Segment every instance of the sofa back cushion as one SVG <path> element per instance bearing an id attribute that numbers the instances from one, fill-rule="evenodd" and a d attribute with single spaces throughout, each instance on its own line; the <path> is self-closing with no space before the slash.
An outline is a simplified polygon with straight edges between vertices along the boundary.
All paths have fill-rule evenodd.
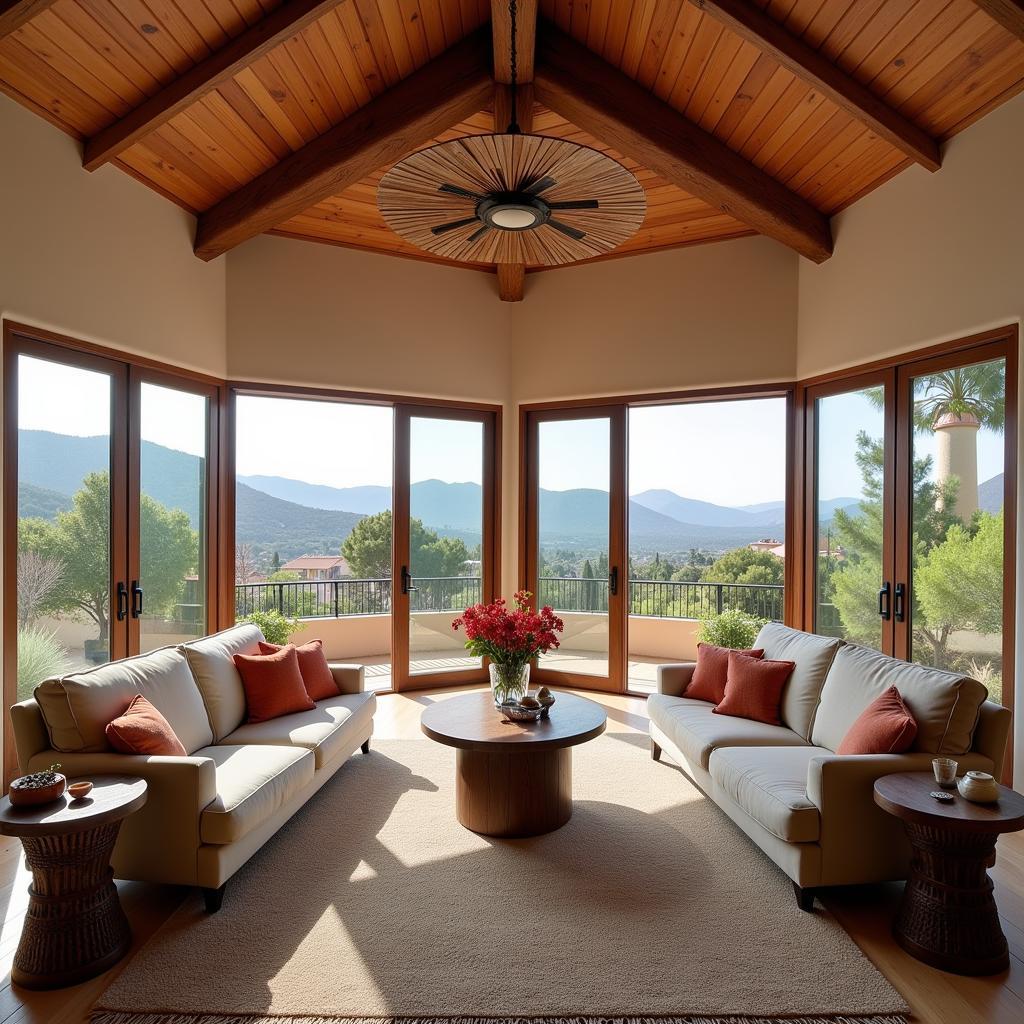
<path id="1" fill-rule="evenodd" d="M 35 689 L 35 697 L 44 719 L 52 748 L 58 751 L 92 753 L 110 751 L 112 747 L 105 734 L 106 725 L 122 714 L 136 695 L 143 694 L 167 721 L 188 753 L 212 743 L 213 735 L 203 700 L 184 656 L 178 648 L 167 647 L 142 655 L 109 663 L 91 670 L 44 681 Z"/>
<path id="2" fill-rule="evenodd" d="M 813 728 L 812 743 L 836 751 L 849 729 L 870 704 L 891 687 L 896 687 L 918 725 L 912 751 L 951 756 L 964 754 L 971 749 L 978 715 L 988 692 L 981 683 L 959 674 L 905 662 L 857 645 L 844 645 L 837 653 L 825 683 Z"/>
<path id="3" fill-rule="evenodd" d="M 213 732 L 213 742 L 218 743 L 242 724 L 246 716 L 246 700 L 241 678 L 233 660 L 235 654 L 260 655 L 259 644 L 265 637 L 255 624 L 245 623 L 181 646 L 202 696 Z"/>
<path id="4" fill-rule="evenodd" d="M 776 622 L 769 622 L 762 627 L 754 644 L 755 648 L 763 648 L 765 660 L 790 661 L 796 663 L 783 691 L 780 712 L 782 723 L 806 740 L 810 738 L 822 689 L 837 652 L 844 645 L 840 639 L 820 636 L 793 629 Z"/>

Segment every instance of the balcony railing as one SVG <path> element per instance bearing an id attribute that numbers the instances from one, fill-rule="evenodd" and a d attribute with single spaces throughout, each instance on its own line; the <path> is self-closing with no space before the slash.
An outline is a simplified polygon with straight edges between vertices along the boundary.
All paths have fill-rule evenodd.
<path id="1" fill-rule="evenodd" d="M 236 617 L 241 618 L 254 612 L 276 610 L 290 617 L 307 618 L 343 617 L 390 614 L 391 610 L 391 582 L 389 578 L 275 582 L 236 585 Z M 690 619 L 704 618 L 735 607 L 761 618 L 782 621 L 784 586 L 701 582 L 630 580 L 628 593 L 630 615 Z M 482 599 L 482 581 L 477 577 L 414 577 L 409 606 L 413 612 L 458 612 Z M 538 604 L 549 604 L 558 611 L 579 613 L 608 611 L 608 579 L 545 577 L 539 580 Z"/>

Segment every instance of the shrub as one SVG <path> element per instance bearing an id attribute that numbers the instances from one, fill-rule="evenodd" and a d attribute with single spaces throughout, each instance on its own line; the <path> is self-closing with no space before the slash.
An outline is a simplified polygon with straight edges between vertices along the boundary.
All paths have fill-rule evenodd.
<path id="1" fill-rule="evenodd" d="M 729 609 L 702 621 L 698 637 L 699 641 L 721 647 L 736 649 L 748 649 L 752 648 L 758 632 L 766 620 L 755 617 L 739 609 Z"/>
<path id="2" fill-rule="evenodd" d="M 236 621 L 240 623 L 252 623 L 257 625 L 261 630 L 267 642 L 280 645 L 286 644 L 292 634 L 298 630 L 301 624 L 298 619 L 289 619 L 277 610 L 270 610 L 266 611 L 256 611 Z"/>
<path id="3" fill-rule="evenodd" d="M 19 701 L 31 697 L 35 687 L 45 679 L 62 674 L 68 666 L 67 652 L 57 640 L 55 632 L 34 626 L 27 626 L 19 629 L 17 637 L 17 696 Z"/>

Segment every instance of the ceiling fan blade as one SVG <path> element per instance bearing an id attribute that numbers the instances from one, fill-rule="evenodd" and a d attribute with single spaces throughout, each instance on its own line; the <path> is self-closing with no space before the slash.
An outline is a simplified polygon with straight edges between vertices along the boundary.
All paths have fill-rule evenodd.
<path id="1" fill-rule="evenodd" d="M 562 233 L 575 240 L 582 240 L 586 234 L 585 232 L 570 226 L 562 222 L 550 218 L 546 223 L 550 227 Z"/>
<path id="2" fill-rule="evenodd" d="M 446 183 L 439 186 L 438 191 L 478 201 L 484 197 L 481 194 L 473 192 L 455 185 Z"/>
<path id="3" fill-rule="evenodd" d="M 490 225 L 484 224 L 484 225 L 468 237 L 468 242 L 475 242 L 491 230 Z"/>
<path id="4" fill-rule="evenodd" d="M 431 233 L 435 235 L 440 235 L 449 231 L 477 222 L 478 218 L 475 216 L 439 225 L 431 228 Z"/>
<path id="5" fill-rule="evenodd" d="M 556 180 L 549 176 L 545 176 L 522 190 L 525 193 L 536 196 L 557 184 Z"/>
<path id="6" fill-rule="evenodd" d="M 586 199 L 582 200 L 578 200 L 555 202 L 548 203 L 549 209 L 555 210 L 595 209 L 599 207 L 599 201 L 595 199 Z"/>

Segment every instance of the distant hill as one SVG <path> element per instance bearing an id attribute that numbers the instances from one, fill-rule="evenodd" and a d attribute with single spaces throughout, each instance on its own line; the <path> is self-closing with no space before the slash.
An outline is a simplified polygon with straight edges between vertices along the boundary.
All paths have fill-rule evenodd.
<path id="1" fill-rule="evenodd" d="M 391 486 L 372 485 L 338 488 L 276 476 L 256 475 L 240 475 L 237 479 L 241 483 L 275 497 L 298 504 L 323 509 L 343 510 L 367 515 L 379 512 L 391 507 Z"/>
<path id="2" fill-rule="evenodd" d="M 18 491 L 18 514 L 20 518 L 32 518 L 36 517 L 48 520 L 53 520 L 59 511 L 64 511 L 71 508 L 72 502 L 70 496 L 56 491 L 26 483 L 20 483 Z"/>
<path id="3" fill-rule="evenodd" d="M 1001 473 L 978 485 L 978 505 L 981 510 L 994 514 L 999 512 L 1003 508 L 1004 494 L 1004 475 Z"/>
<path id="4" fill-rule="evenodd" d="M 745 510 L 727 507 L 681 496 L 672 491 L 663 489 L 651 489 L 632 496 L 632 502 L 681 522 L 697 525 L 726 527 L 731 526 L 751 526 L 760 518 L 755 514 Z M 773 522 L 779 522 L 783 517 L 777 514 L 769 518 Z"/>

